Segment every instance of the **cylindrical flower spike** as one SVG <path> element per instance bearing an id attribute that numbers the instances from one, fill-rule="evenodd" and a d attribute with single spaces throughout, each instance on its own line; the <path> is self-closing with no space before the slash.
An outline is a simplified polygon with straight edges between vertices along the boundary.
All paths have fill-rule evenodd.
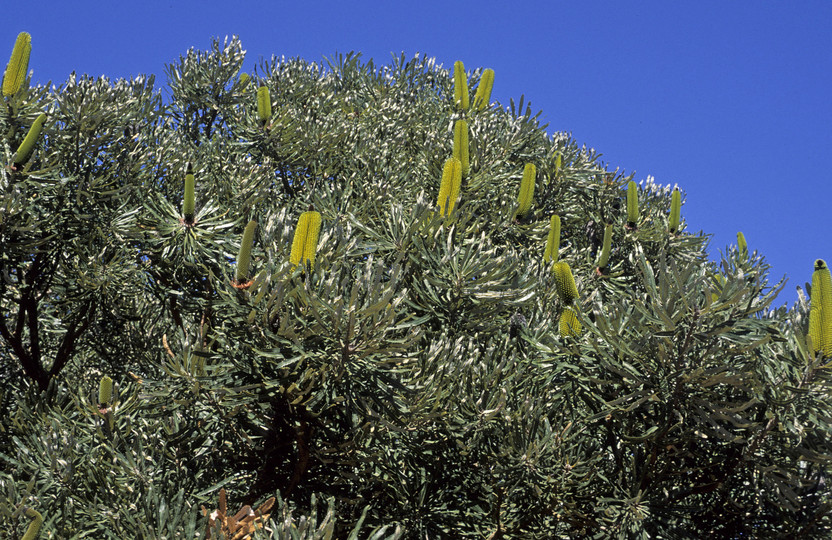
<path id="1" fill-rule="evenodd" d="M 41 133 L 43 125 L 47 118 L 46 113 L 41 113 L 33 123 L 23 141 L 19 146 L 13 160 L 15 167 L 19 167 L 27 162 Z"/>
<path id="2" fill-rule="evenodd" d="M 43 518 L 41 514 L 32 508 L 27 508 L 25 512 L 26 516 L 33 519 L 26 531 L 21 540 L 34 540 L 37 538 L 43 523 Z"/>
<path id="3" fill-rule="evenodd" d="M 467 77 L 464 66 L 462 61 L 456 61 L 454 65 L 454 99 L 456 108 L 465 112 L 469 107 L 469 94 L 467 81 Z"/>
<path id="4" fill-rule="evenodd" d="M 105 376 L 100 379 L 98 402 L 101 407 L 107 407 L 111 403 L 113 392 L 113 380 L 109 376 Z"/>
<path id="5" fill-rule="evenodd" d="M 195 204 L 195 178 L 193 172 L 192 164 L 189 162 L 187 165 L 185 181 L 185 186 L 183 202 L 183 219 L 186 224 L 194 224 Z"/>
<path id="6" fill-rule="evenodd" d="M 559 332 L 562 337 L 575 337 L 579 336 L 582 330 L 582 326 L 576 312 L 570 307 L 566 307 L 562 313 L 559 322 Z"/>
<path id="7" fill-rule="evenodd" d="M 536 166 L 531 163 L 527 163 L 524 168 L 518 199 L 518 209 L 516 214 L 518 217 L 526 215 L 530 209 L 533 201 L 536 177 Z"/>
<path id="8" fill-rule="evenodd" d="M 470 165 L 469 160 L 469 140 L 468 126 L 466 120 L 457 120 L 454 125 L 454 138 L 453 157 L 459 159 L 461 164 L 461 173 L 462 177 L 467 177 Z"/>
<path id="9" fill-rule="evenodd" d="M 605 226 L 602 247 L 601 253 L 598 262 L 598 269 L 600 270 L 604 269 L 608 265 L 611 248 L 611 241 L 613 229 L 613 224 L 606 224 Z"/>
<path id="10" fill-rule="evenodd" d="M 670 233 L 674 234 L 677 232 L 680 225 L 681 196 L 681 195 L 678 189 L 674 189 L 671 196 L 671 206 L 669 220 L 669 229 Z"/>
<path id="11" fill-rule="evenodd" d="M 291 263 L 296 266 L 302 264 L 306 265 L 306 260 L 311 265 L 314 263 L 321 224 L 321 216 L 319 212 L 313 210 L 309 210 L 301 214 L 298 220 L 295 231 L 290 256 Z"/>
<path id="12" fill-rule="evenodd" d="M 558 258 L 561 224 L 560 218 L 557 214 L 550 217 L 550 227 L 547 239 L 544 255 L 544 262 L 548 263 L 548 262 L 553 261 L 557 262 Z"/>
<path id="13" fill-rule="evenodd" d="M 237 260 L 235 280 L 238 285 L 248 281 L 248 276 L 251 259 L 251 254 L 254 238 L 254 233 L 258 222 L 251 220 L 245 228 Z"/>
<path id="14" fill-rule="evenodd" d="M 809 332 L 815 351 L 821 353 L 825 358 L 832 359 L 832 279 L 829 269 L 824 260 L 818 258 L 815 262 L 812 280 L 812 287 L 810 299 Z"/>
<path id="15" fill-rule="evenodd" d="M 21 87 L 27 76 L 29 60 L 31 49 L 31 36 L 25 32 L 21 32 L 17 37 L 5 74 L 3 81 L 3 95 L 10 96 L 16 94 Z"/>
<path id="16" fill-rule="evenodd" d="M 459 196 L 462 176 L 462 169 L 460 160 L 452 157 L 445 162 L 437 204 L 439 206 L 441 215 L 444 216 L 450 215 Z"/>
<path id="17" fill-rule="evenodd" d="M 265 124 L 270 120 L 272 114 L 271 99 L 268 87 L 264 86 L 259 86 L 257 93 L 257 105 L 258 117 L 261 122 Z"/>
<path id="18" fill-rule="evenodd" d="M 474 110 L 481 111 L 488 107 L 490 103 L 491 96 L 494 80 L 494 71 L 491 69 L 486 69 L 482 74 L 475 95 L 473 106 Z"/>
<path id="19" fill-rule="evenodd" d="M 628 226 L 631 228 L 636 228 L 637 226 L 639 216 L 638 201 L 638 192 L 636 183 L 632 180 L 628 182 L 627 195 L 627 212 Z"/>
<path id="20" fill-rule="evenodd" d="M 561 301 L 565 305 L 571 305 L 578 297 L 578 293 L 574 278 L 570 267 L 568 263 L 564 261 L 560 261 L 554 264 L 553 269 L 557 293 Z"/>
<path id="21" fill-rule="evenodd" d="M 748 255 L 748 250 L 746 241 L 742 232 L 737 232 L 737 239 L 738 251 L 740 255 L 743 259 L 747 259 Z"/>
<path id="22" fill-rule="evenodd" d="M 250 80 L 250 78 L 249 74 L 244 72 L 244 73 L 240 74 L 239 79 L 240 84 L 243 88 L 247 86 Z"/>

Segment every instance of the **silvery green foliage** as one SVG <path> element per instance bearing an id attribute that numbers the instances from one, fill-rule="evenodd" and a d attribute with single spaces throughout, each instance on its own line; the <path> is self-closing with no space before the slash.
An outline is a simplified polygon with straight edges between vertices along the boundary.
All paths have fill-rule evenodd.
<path id="1" fill-rule="evenodd" d="M 683 212 L 679 235 L 667 234 L 671 190 L 646 179 L 639 187 L 639 228 L 626 229 L 625 188 L 632 177 L 611 170 L 565 132 L 549 136 L 523 99 L 474 111 L 454 108 L 453 74 L 429 58 L 401 56 L 382 66 L 348 53 L 319 64 L 273 56 L 241 80 L 244 51 L 236 37 L 187 54 L 166 68 L 167 86 L 158 89 L 152 77 L 113 81 L 74 75 L 55 90 L 34 85 L 9 98 L 0 115 L 7 164 L 34 118 L 44 111 L 50 115 L 26 168 L 0 171 L 1 286 L 0 524 L 13 538 L 24 530 L 23 504 L 44 515 L 43 537 L 200 538 L 223 486 L 234 509 L 281 496 L 259 538 L 681 537 L 829 535 L 830 368 L 806 348 L 808 305 L 771 307 L 781 283 L 770 283 L 765 259 L 729 248 L 718 263 L 707 260 L 707 235 L 690 231 Z M 560 259 L 573 269 L 582 334 L 560 337 L 557 323 L 563 310 L 544 250 L 552 214 L 561 216 Z M 450 217 L 434 208 L 445 161 L 453 154 L 453 123 L 464 116 L 469 128 L 470 170 Z M 294 226 L 311 205 L 323 218 L 315 264 L 295 267 L 289 260 Z M 515 218 L 520 172 L 528 162 L 536 165 L 535 205 L 521 222 Z M 256 219 L 249 283 L 244 288 L 233 280 L 243 227 Z M 613 223 L 609 262 L 601 276 L 589 224 Z M 190 161 L 198 178 L 194 224 L 182 221 L 183 172 Z M 104 410 L 96 402 L 98 383 L 105 374 L 116 382 L 112 403 Z M 274 106 L 266 126 L 257 115 L 257 88 L 267 86 Z M 473 89 L 484 71 L 476 69 L 468 81 Z"/>

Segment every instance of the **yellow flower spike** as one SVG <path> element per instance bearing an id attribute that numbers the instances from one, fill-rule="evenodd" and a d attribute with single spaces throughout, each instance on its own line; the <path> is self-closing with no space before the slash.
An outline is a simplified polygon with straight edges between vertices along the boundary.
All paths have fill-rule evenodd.
<path id="1" fill-rule="evenodd" d="M 550 227 L 547 239 L 544 255 L 544 262 L 547 263 L 553 261 L 557 262 L 559 254 L 559 248 L 561 224 L 560 218 L 557 214 L 550 217 Z"/>
<path id="2" fill-rule="evenodd" d="M 527 214 L 531 207 L 533 200 L 536 178 L 536 169 L 535 165 L 531 163 L 527 163 L 524 168 L 518 200 L 518 208 L 516 216 L 520 217 Z"/>
<path id="3" fill-rule="evenodd" d="M 248 73 L 243 73 L 239 75 L 239 80 L 241 87 L 246 87 L 250 81 L 250 77 Z"/>
<path id="4" fill-rule="evenodd" d="M 743 259 L 747 259 L 748 255 L 748 250 L 746 241 L 742 232 L 737 232 L 737 239 L 738 251 L 740 255 Z"/>
<path id="5" fill-rule="evenodd" d="M 824 260 L 818 258 L 815 262 L 812 280 L 812 287 L 810 299 L 809 332 L 813 345 L 814 351 L 821 353 L 826 359 L 832 359 L 832 279 L 829 269 Z"/>
<path id="6" fill-rule="evenodd" d="M 445 162 L 437 203 L 439 207 L 442 216 L 450 215 L 454 207 L 459 196 L 462 176 L 462 168 L 460 160 L 452 157 Z"/>
<path id="7" fill-rule="evenodd" d="M 454 138 L 453 157 L 459 159 L 461 166 L 461 176 L 465 178 L 468 174 L 470 166 L 469 159 L 469 135 L 467 122 L 464 120 L 457 120 L 454 125 Z"/>
<path id="8" fill-rule="evenodd" d="M 10 60 L 7 66 L 3 82 L 3 94 L 6 96 L 12 96 L 18 92 L 26 78 L 28 71 L 28 67 L 31 48 L 31 35 L 25 32 L 21 32 L 17 37 Z"/>
<path id="9" fill-rule="evenodd" d="M 301 214 L 298 220 L 294 235 L 290 257 L 290 260 L 293 265 L 297 266 L 308 261 L 310 265 L 314 264 L 321 223 L 322 222 L 320 213 L 312 209 Z"/>
<path id="10" fill-rule="evenodd" d="M 564 261 L 560 261 L 554 264 L 553 269 L 555 277 L 556 291 L 562 303 L 567 306 L 572 304 L 578 297 L 578 293 L 574 278 L 570 267 L 568 263 Z"/>
<path id="11" fill-rule="evenodd" d="M 193 172 L 192 164 L 189 162 L 187 165 L 185 181 L 185 187 L 183 201 L 183 219 L 186 224 L 194 224 L 195 204 L 195 178 Z"/>
<path id="12" fill-rule="evenodd" d="M 113 391 L 113 380 L 109 376 L 105 376 L 100 379 L 98 402 L 101 407 L 105 407 L 109 406 L 112 399 Z"/>
<path id="13" fill-rule="evenodd" d="M 681 195 L 678 189 L 674 189 L 671 196 L 671 207 L 669 219 L 669 229 L 670 233 L 675 234 L 678 230 L 680 223 Z"/>
<path id="14" fill-rule="evenodd" d="M 561 315 L 559 322 L 559 332 L 562 337 L 578 337 L 582 331 L 582 326 L 576 312 L 571 307 L 567 307 Z"/>
<path id="15" fill-rule="evenodd" d="M 613 226 L 612 224 L 606 224 L 605 227 L 603 240 L 602 249 L 598 262 L 598 269 L 600 270 L 605 269 L 609 262 L 610 253 L 611 249 L 611 241 Z"/>
<path id="16" fill-rule="evenodd" d="M 272 113 L 271 99 L 268 87 L 264 86 L 259 86 L 257 93 L 257 105 L 258 117 L 261 122 L 265 124 L 270 120 Z"/>
<path id="17" fill-rule="evenodd" d="M 494 80 L 494 71 L 491 69 L 486 69 L 482 74 L 475 95 L 473 106 L 474 110 L 481 111 L 488 107 L 490 103 L 491 96 Z"/>
<path id="18" fill-rule="evenodd" d="M 639 214 L 638 203 L 638 195 L 637 186 L 635 182 L 631 180 L 628 184 L 627 193 L 627 216 L 628 221 L 627 225 L 631 228 L 636 228 L 637 226 Z"/>
<path id="19" fill-rule="evenodd" d="M 25 512 L 27 517 L 34 518 L 21 540 L 35 540 L 38 536 L 43 523 L 43 518 L 41 514 L 32 508 L 27 508 Z"/>
<path id="20" fill-rule="evenodd" d="M 253 243 L 255 230 L 257 226 L 257 222 L 252 220 L 246 226 L 244 231 L 240 248 L 237 259 L 235 279 L 237 285 L 241 285 L 248 282 L 248 276 L 251 259 L 251 254 Z"/>
<path id="21" fill-rule="evenodd" d="M 41 133 L 43 125 L 47 118 L 46 113 L 42 113 L 37 118 L 32 125 L 23 141 L 19 146 L 17 151 L 13 159 L 14 166 L 19 167 L 25 164 L 28 160 Z"/>
<path id="22" fill-rule="evenodd" d="M 462 61 L 456 61 L 454 65 L 454 100 L 456 108 L 465 112 L 469 107 L 469 94 L 467 81 L 467 77 L 464 66 Z"/>

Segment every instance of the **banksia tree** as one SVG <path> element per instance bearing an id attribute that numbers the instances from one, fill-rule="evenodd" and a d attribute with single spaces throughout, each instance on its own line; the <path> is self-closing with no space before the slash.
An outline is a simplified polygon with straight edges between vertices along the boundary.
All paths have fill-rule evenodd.
<path id="1" fill-rule="evenodd" d="M 60 501 L 40 533 L 49 538 L 196 538 L 205 531 L 228 532 L 241 522 L 265 525 L 255 536 L 291 537 L 302 529 L 319 538 L 696 538 L 733 537 L 827 538 L 832 534 L 830 369 L 805 342 L 825 343 L 824 327 L 805 301 L 792 308 L 771 306 L 782 283 L 770 283 L 762 255 L 742 261 L 733 248 L 714 262 L 704 234 L 690 234 L 666 213 L 681 197 L 648 178 L 639 185 L 639 231 L 615 246 L 613 272 L 592 280 L 603 244 L 601 223 L 625 221 L 613 212 L 629 179 L 607 170 L 587 141 L 574 141 L 567 131 L 551 136 L 527 107 L 497 105 L 465 117 L 477 154 L 461 205 L 462 163 L 450 156 L 448 127 L 462 116 L 454 100 L 455 74 L 423 56 L 397 58 L 388 66 L 365 65 L 356 54 L 335 55 L 326 65 L 274 56 L 258 65 L 258 80 L 280 107 L 280 130 L 266 134 L 253 100 L 256 84 L 241 85 L 244 54 L 238 39 L 187 52 L 167 67 L 162 89 L 150 77 L 121 80 L 74 77 L 59 85 L 18 92 L 0 114 L 8 162 L 32 119 L 50 110 L 45 149 L 26 162 L 26 174 L 8 171 L 0 214 L 0 377 L 4 387 L 0 423 L 0 530 L 22 534 L 21 501 Z M 201 170 L 199 227 L 184 227 L 183 176 L 189 159 Z M 518 228 L 514 219 L 518 170 L 528 162 L 538 169 L 533 206 Z M 89 395 L 105 373 L 118 380 L 118 424 Z M 320 221 L 306 214 L 310 204 L 327 219 L 325 254 L 314 255 Z M 297 268 L 315 258 L 327 266 L 313 278 Z M 217 485 L 228 491 L 221 513 L 198 511 L 216 506 Z M 275 496 L 269 522 L 255 514 Z M 672 236 L 650 225 L 674 222 Z M 256 231 L 257 266 L 251 262 Z"/>
<path id="2" fill-rule="evenodd" d="M 822 354 L 825 358 L 832 359 L 832 277 L 830 277 L 830 271 L 824 260 L 818 258 L 815 262 L 812 278 L 811 305 L 809 320 L 809 332 L 815 352 Z"/>
<path id="3" fill-rule="evenodd" d="M 31 36 L 25 32 L 21 32 L 18 36 L 15 43 L 12 54 L 6 69 L 3 81 L 3 92 L 4 96 L 11 96 L 16 94 L 26 80 L 31 49 Z"/>
<path id="4" fill-rule="evenodd" d="M 463 61 L 456 61 L 454 65 L 454 101 L 456 108 L 462 111 L 467 111 L 469 107 L 469 95 L 467 77 L 464 66 Z"/>

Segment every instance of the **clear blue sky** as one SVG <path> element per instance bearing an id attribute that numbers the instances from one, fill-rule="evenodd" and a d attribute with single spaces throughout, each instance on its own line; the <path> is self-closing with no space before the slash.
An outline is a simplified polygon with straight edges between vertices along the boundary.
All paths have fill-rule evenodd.
<path id="1" fill-rule="evenodd" d="M 163 67 L 191 48 L 207 49 L 213 36 L 239 35 L 247 52 L 246 68 L 250 71 L 260 58 L 281 55 L 318 61 L 337 52 L 359 51 L 379 63 L 389 63 L 391 52 L 433 56 L 446 67 L 461 59 L 468 69 L 487 66 L 496 70 L 493 98 L 505 104 L 524 95 L 549 125 L 548 131 L 568 131 L 579 143 L 598 150 L 609 167 L 635 173 L 637 181 L 651 174 L 660 184 L 677 184 L 688 194 L 683 213 L 690 230 L 712 233 L 711 251 L 714 256 L 736 241 L 736 231 L 744 232 L 750 250 L 759 250 L 772 266 L 772 282 L 786 273 L 790 279 L 777 304 L 796 300 L 795 287 L 811 280 L 813 261 L 820 257 L 832 262 L 832 181 L 829 163 L 832 140 L 832 1 L 776 2 L 703 1 L 684 3 L 660 1 L 620 2 L 577 1 L 519 2 L 514 6 L 498 1 L 457 2 L 187 1 L 106 2 L 41 0 L 35 3 L 13 2 L 3 8 L 0 59 L 4 64 L 19 30 L 33 34 L 30 66 L 36 82 L 62 83 L 72 71 L 115 78 L 153 72 L 164 83 Z"/>

